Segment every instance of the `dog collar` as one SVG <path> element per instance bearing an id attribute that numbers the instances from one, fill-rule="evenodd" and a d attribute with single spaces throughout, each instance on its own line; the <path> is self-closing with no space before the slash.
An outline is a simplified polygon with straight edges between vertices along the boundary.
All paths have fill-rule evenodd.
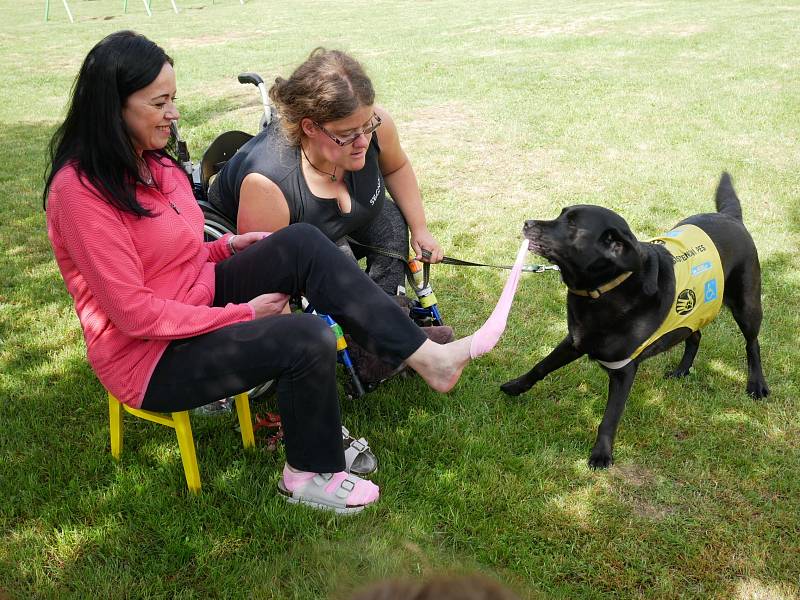
<path id="1" fill-rule="evenodd" d="M 627 279 L 633 272 L 628 271 L 623 273 L 614 279 L 595 289 L 591 290 L 577 290 L 568 288 L 568 292 L 579 296 L 590 297 L 594 299 L 599 298 L 599 296 L 615 288 Z"/>

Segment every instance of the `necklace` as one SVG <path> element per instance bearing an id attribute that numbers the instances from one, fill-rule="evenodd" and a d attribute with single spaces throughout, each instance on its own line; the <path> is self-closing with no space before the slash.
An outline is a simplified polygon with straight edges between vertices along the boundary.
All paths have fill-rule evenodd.
<path id="1" fill-rule="evenodd" d="M 303 155 L 310 166 L 318 172 L 330 177 L 330 180 L 335 182 L 337 180 L 336 173 L 336 167 L 334 164 L 334 168 L 333 173 L 327 172 L 319 168 L 312 163 L 305 152 L 305 151 L 301 143 L 300 147 Z"/>
<path id="2" fill-rule="evenodd" d="M 152 186 L 154 182 L 154 179 L 152 173 L 149 168 L 146 164 L 142 163 L 139 170 L 140 177 L 145 185 Z"/>

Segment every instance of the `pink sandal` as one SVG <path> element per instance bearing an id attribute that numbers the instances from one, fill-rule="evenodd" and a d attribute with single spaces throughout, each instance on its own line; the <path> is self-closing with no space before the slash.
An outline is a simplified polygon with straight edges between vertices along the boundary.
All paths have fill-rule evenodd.
<path id="1" fill-rule="evenodd" d="M 291 471 L 287 464 L 284 468 L 283 477 L 278 484 L 279 493 L 283 495 L 287 502 L 306 505 L 316 509 L 333 511 L 338 514 L 348 515 L 360 512 L 366 507 L 374 503 L 379 498 L 379 488 L 371 482 L 343 472 L 335 473 L 320 473 L 298 472 Z"/>

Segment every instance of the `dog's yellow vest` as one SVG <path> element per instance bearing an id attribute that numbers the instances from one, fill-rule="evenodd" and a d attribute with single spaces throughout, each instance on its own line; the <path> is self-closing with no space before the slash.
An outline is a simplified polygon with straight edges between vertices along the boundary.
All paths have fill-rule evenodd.
<path id="1" fill-rule="evenodd" d="M 688 328 L 694 331 L 701 329 L 715 318 L 721 308 L 724 289 L 724 276 L 718 251 L 708 235 L 701 229 L 693 225 L 682 225 L 661 236 L 647 240 L 651 243 L 663 245 L 672 255 L 675 274 L 675 298 L 666 318 L 659 328 L 626 359 L 613 362 L 597 361 L 609 368 L 616 369 L 626 365 L 660 337 L 679 328 Z"/>

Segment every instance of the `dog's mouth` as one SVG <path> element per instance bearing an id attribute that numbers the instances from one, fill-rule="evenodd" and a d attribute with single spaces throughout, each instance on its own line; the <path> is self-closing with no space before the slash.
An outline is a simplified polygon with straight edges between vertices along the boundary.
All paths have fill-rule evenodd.
<path id="1" fill-rule="evenodd" d="M 529 252 L 533 253 L 548 259 L 551 260 L 549 251 L 547 247 L 538 239 L 532 236 L 531 232 L 526 232 L 524 234 L 528 241 L 528 248 Z"/>
<path id="2" fill-rule="evenodd" d="M 523 237 L 528 240 L 528 251 L 542 257 L 550 262 L 555 264 L 557 261 L 557 256 L 546 239 L 547 237 L 541 226 L 540 222 L 533 220 L 525 222 L 522 231 Z"/>

